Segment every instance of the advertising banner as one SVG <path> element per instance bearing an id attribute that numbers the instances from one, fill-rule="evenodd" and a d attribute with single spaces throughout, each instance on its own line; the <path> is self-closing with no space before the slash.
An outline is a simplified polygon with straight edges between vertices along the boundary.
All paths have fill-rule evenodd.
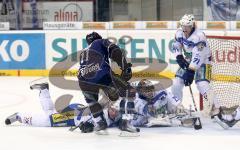
<path id="1" fill-rule="evenodd" d="M 34 31 L 2 31 L 0 38 L 0 70 L 20 70 L 20 75 L 27 75 L 31 76 L 35 73 L 38 75 L 49 75 L 49 71 L 53 70 L 57 72 L 56 74 L 66 75 L 76 76 L 79 65 L 79 52 L 88 46 L 85 39 L 87 34 L 91 33 L 93 31 L 88 29 L 89 30 L 56 30 Z M 176 30 L 127 30 L 122 29 L 120 30 L 96 30 L 103 38 L 109 39 L 111 42 L 115 43 L 125 50 L 129 62 L 133 63 L 133 71 L 145 70 L 144 68 L 148 67 L 147 73 L 152 72 L 156 73 L 163 72 L 168 72 L 172 74 L 179 68 L 175 61 L 175 58 L 171 51 L 172 43 L 173 43 Z M 235 31 L 229 32 L 214 30 L 205 30 L 206 35 L 239 35 L 239 32 Z M 34 69 L 36 72 L 32 73 Z"/>
<path id="2" fill-rule="evenodd" d="M 172 57 L 172 53 L 170 52 L 170 48 L 174 38 L 175 31 L 167 31 L 161 30 L 157 31 L 151 30 L 121 30 L 121 32 L 118 30 L 98 30 L 98 33 L 102 35 L 104 39 L 107 38 L 111 41 L 117 44 L 122 48 L 126 50 L 129 61 L 134 64 L 146 65 L 153 62 L 153 58 L 157 60 L 159 64 L 176 64 Z M 78 65 L 76 52 L 88 46 L 85 40 L 86 35 L 92 31 L 84 30 L 80 30 L 76 32 L 67 31 L 69 32 L 46 32 L 46 49 L 48 50 L 46 56 L 46 63 L 47 69 L 51 69 L 56 63 L 61 63 L 59 70 L 65 68 L 68 61 L 76 62 L 72 69 L 78 69 Z M 66 60 L 68 55 L 70 59 Z"/>
<path id="3" fill-rule="evenodd" d="M 26 33 L 22 34 L 14 33 L 2 33 L 0 37 L 0 69 L 10 69 L 8 70 L 15 69 L 46 69 L 45 64 L 45 37 L 43 33 Z"/>
<path id="4" fill-rule="evenodd" d="M 44 22 L 60 21 L 62 22 L 67 21 L 65 22 L 74 21 L 93 21 L 93 2 L 91 1 L 76 1 L 72 0 L 68 1 L 54 2 L 55 1 L 49 2 L 40 2 L 42 1 L 37 2 L 34 0 L 29 1 L 31 2 L 25 2 L 23 3 L 21 22 L 23 28 L 42 28 Z M 16 28 L 16 22 L 19 10 L 12 10 L 9 15 L 4 15 L 0 14 L 0 22 L 10 22 L 11 28 Z M 0 9 L 2 5 L 0 2 Z"/>

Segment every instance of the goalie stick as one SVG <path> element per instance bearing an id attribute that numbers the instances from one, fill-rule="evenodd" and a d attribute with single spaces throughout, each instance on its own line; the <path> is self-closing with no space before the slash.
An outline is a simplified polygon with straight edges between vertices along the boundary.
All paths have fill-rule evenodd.
<path id="1" fill-rule="evenodd" d="M 196 121 L 194 121 L 194 129 L 197 130 L 202 129 L 202 126 L 201 121 L 199 116 L 198 118 L 197 116 Z M 198 110 L 199 109 L 197 109 L 193 94 L 191 86 L 189 84 L 189 88 L 192 99 L 196 113 Z"/>

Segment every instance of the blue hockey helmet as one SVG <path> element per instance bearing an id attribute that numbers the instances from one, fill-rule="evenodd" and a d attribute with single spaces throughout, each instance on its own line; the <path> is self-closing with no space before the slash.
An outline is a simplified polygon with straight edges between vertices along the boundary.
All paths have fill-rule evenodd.
<path id="1" fill-rule="evenodd" d="M 86 40 L 89 46 L 94 40 L 98 39 L 102 39 L 102 38 L 97 32 L 93 32 L 91 33 L 86 35 Z"/>

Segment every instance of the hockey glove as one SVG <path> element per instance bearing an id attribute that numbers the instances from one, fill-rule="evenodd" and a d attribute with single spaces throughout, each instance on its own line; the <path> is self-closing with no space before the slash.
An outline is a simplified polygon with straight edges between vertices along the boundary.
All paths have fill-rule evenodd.
<path id="1" fill-rule="evenodd" d="M 122 69 L 121 78 L 125 81 L 129 81 L 132 77 L 132 69 L 131 68 L 132 64 L 130 63 L 128 63 L 124 69 L 123 71 Z"/>
<path id="2" fill-rule="evenodd" d="M 189 69 L 188 68 L 184 74 L 183 73 L 183 78 L 185 86 L 188 86 L 192 84 L 194 78 L 195 72 L 195 71 Z"/>
<path id="3" fill-rule="evenodd" d="M 183 55 L 179 55 L 176 57 L 176 61 L 181 68 L 183 69 L 187 69 L 189 67 L 189 63 L 184 59 Z"/>
<path id="4" fill-rule="evenodd" d="M 94 128 L 94 125 L 92 123 L 88 122 L 83 122 L 85 123 L 82 122 L 79 126 L 80 129 L 82 133 L 88 133 L 93 132 Z"/>

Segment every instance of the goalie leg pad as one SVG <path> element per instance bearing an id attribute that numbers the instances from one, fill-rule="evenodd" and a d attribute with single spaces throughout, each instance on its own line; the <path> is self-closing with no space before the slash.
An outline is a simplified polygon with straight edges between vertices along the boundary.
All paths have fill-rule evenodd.
<path id="1" fill-rule="evenodd" d="M 180 99 L 182 99 L 183 95 L 183 91 L 182 93 L 184 85 L 183 79 L 179 78 L 181 77 L 176 77 L 173 82 L 173 84 L 171 88 L 171 90 L 172 94 L 179 98 Z"/>
<path id="2" fill-rule="evenodd" d="M 188 116 L 184 117 L 180 119 L 182 124 L 182 126 L 187 127 L 193 127 L 196 122 L 198 117 L 192 116 Z"/>

